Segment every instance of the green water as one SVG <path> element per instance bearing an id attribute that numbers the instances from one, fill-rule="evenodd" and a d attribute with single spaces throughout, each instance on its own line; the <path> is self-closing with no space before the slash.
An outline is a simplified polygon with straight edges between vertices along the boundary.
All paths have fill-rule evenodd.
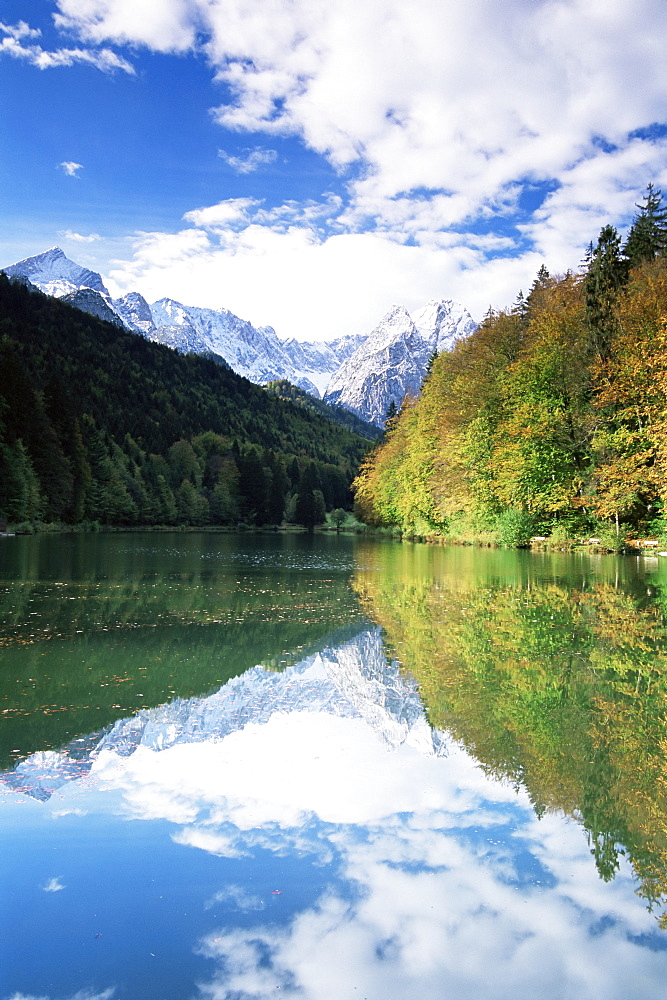
<path id="1" fill-rule="evenodd" d="M 47 535 L 4 539 L 0 551 L 0 714 L 0 768 L 36 750 L 55 749 L 73 738 L 105 727 L 123 715 L 176 698 L 205 694 L 257 663 L 281 669 L 334 630 L 360 620 L 361 612 L 350 584 L 353 544 L 297 536 L 246 536 L 178 533 L 148 534 Z"/>
<path id="2" fill-rule="evenodd" d="M 665 1000 L 667 936 L 662 915 L 667 899 L 667 560 L 430 547 L 345 537 L 249 536 L 174 532 L 0 539 L 0 1000 L 22 996 L 90 1000 L 258 1000 L 277 995 L 301 999 L 494 1000 Z"/>

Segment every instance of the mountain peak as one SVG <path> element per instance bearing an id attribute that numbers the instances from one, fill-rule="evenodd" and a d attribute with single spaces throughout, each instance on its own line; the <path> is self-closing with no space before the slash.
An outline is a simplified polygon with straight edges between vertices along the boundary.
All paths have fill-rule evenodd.
<path id="1" fill-rule="evenodd" d="M 82 266 L 69 259 L 60 247 L 55 246 L 41 253 L 24 259 L 5 268 L 5 273 L 11 277 L 23 277 L 47 294 L 59 297 L 73 293 L 83 288 L 90 288 L 110 301 L 110 296 L 103 282 L 100 274 Z"/>
<path id="2" fill-rule="evenodd" d="M 399 408 L 406 394 L 416 395 L 420 390 L 426 373 L 428 361 L 434 350 L 441 351 L 450 349 L 456 340 L 471 333 L 475 324 L 468 312 L 459 304 L 447 299 L 433 299 L 415 313 L 413 318 L 403 306 L 392 306 L 379 323 L 348 361 L 342 365 L 331 380 L 324 398 L 328 403 L 345 407 L 371 423 L 382 426 L 391 401 Z"/>

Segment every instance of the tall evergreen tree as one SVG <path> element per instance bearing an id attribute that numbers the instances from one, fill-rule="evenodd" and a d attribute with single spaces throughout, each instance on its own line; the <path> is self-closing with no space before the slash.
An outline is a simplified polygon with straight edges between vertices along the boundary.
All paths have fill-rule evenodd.
<path id="1" fill-rule="evenodd" d="M 53 426 L 49 419 L 40 395 L 36 392 L 24 364 L 14 344 L 7 337 L 0 341 L 0 395 L 8 403 L 5 420 L 7 442 L 12 444 L 21 438 L 39 480 L 46 502 L 44 514 L 49 520 L 63 519 L 71 505 L 73 492 L 73 476 Z"/>
<path id="2" fill-rule="evenodd" d="M 643 203 L 634 206 L 639 210 L 635 217 L 624 247 L 624 252 L 629 261 L 630 267 L 635 267 L 645 261 L 650 261 L 663 254 L 667 248 L 667 207 L 663 206 L 661 190 L 649 182 Z"/>
<path id="3" fill-rule="evenodd" d="M 322 493 L 319 487 L 319 482 L 314 462 L 309 462 L 304 468 L 298 487 L 295 515 L 296 522 L 306 527 L 308 531 L 312 532 L 315 525 L 324 522 L 326 515 Z"/>
<path id="4" fill-rule="evenodd" d="M 606 361 L 609 357 L 616 325 L 615 312 L 618 295 L 628 278 L 628 264 L 621 252 L 620 237 L 615 227 L 608 225 L 601 230 L 596 247 L 590 246 L 587 255 L 587 270 L 584 285 L 586 315 L 591 337 L 591 346 L 602 362 Z"/>

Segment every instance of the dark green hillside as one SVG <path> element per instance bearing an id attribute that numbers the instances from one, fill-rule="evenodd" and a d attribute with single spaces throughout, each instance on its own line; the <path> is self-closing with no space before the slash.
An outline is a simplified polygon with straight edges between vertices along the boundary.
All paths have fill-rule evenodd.
<path id="1" fill-rule="evenodd" d="M 306 410 L 323 416 L 340 426 L 371 441 L 376 441 L 382 437 L 383 431 L 376 426 L 365 421 L 350 411 L 342 407 L 330 405 L 314 397 L 286 380 L 277 380 L 267 384 L 267 390 L 284 400 L 290 400 Z"/>
<path id="2" fill-rule="evenodd" d="M 114 524 L 186 523 L 273 522 L 309 460 L 314 462 L 327 506 L 348 505 L 347 489 L 368 442 L 294 403 L 279 399 L 212 360 L 192 355 L 184 356 L 8 279 L 0 273 L 0 516 L 14 521 L 44 519 L 69 521 L 93 520 Z"/>

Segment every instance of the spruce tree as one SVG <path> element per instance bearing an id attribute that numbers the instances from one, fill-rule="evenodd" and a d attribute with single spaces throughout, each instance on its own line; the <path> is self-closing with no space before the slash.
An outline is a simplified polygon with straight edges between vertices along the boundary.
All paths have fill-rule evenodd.
<path id="1" fill-rule="evenodd" d="M 586 316 L 591 337 L 591 346 L 602 362 L 606 361 L 609 357 L 616 324 L 615 312 L 618 295 L 628 278 L 627 260 L 622 256 L 619 235 L 614 226 L 607 225 L 601 230 L 596 247 L 590 246 L 587 253 L 587 272 L 584 283 Z"/>
<path id="2" fill-rule="evenodd" d="M 660 255 L 664 255 L 667 245 L 667 208 L 663 206 L 661 190 L 649 182 L 643 203 L 634 206 L 639 210 L 635 217 L 624 247 L 624 252 L 629 262 L 630 267 L 635 267 L 645 261 L 649 261 Z"/>
<path id="3" fill-rule="evenodd" d="M 309 462 L 304 468 L 299 482 L 295 513 L 295 521 L 305 527 L 311 533 L 315 525 L 324 522 L 326 515 L 323 497 L 319 485 L 316 468 L 314 462 Z"/>

